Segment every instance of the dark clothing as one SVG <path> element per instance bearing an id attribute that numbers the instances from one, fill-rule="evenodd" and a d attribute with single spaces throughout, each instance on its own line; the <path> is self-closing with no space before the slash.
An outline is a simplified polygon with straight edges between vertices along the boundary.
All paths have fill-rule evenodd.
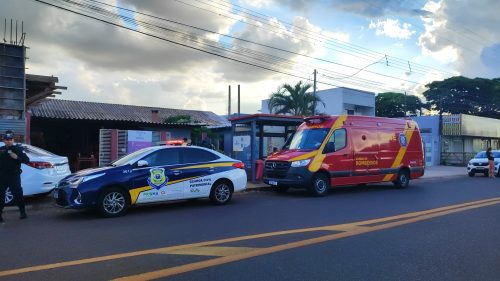
<path id="1" fill-rule="evenodd" d="M 20 175 L 22 171 L 21 166 L 22 163 L 29 164 L 29 159 L 20 146 L 12 146 L 8 147 L 4 146 L 0 148 L 0 215 L 2 211 L 4 206 L 6 189 L 9 188 L 12 193 L 14 197 L 14 201 L 19 208 L 21 214 L 25 214 L 25 208 L 21 183 Z M 17 155 L 19 157 L 17 159 L 13 159 L 8 152 L 9 150 Z"/>
<path id="2" fill-rule="evenodd" d="M 494 160 L 494 157 L 492 152 L 491 151 L 487 151 L 486 154 L 488 160 Z"/>

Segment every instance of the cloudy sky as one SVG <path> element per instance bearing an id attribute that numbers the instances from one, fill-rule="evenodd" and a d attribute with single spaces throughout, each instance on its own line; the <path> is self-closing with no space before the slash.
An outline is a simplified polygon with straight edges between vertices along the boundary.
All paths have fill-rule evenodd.
<path id="1" fill-rule="evenodd" d="M 0 0 L 1 31 L 4 31 L 3 19 L 23 21 L 28 49 L 27 73 L 59 76 L 60 85 L 69 87 L 60 97 L 66 99 L 185 109 L 209 110 L 219 114 L 227 114 L 227 86 L 232 85 L 234 111 L 237 84 L 241 85 L 242 113 L 258 113 L 261 100 L 266 98 L 283 83 L 294 84 L 301 80 L 310 82 L 317 68 L 318 90 L 343 86 L 376 92 L 395 91 L 420 94 L 427 83 L 460 74 L 469 77 L 500 78 L 500 1 L 492 0 L 433 1 L 417 0 L 320 0 L 152 0 L 144 1 L 122 0 L 44 0 L 45 4 L 32 0 Z M 58 6 L 92 17 L 85 17 L 50 5 Z M 10 40 L 9 30 L 5 39 Z"/>

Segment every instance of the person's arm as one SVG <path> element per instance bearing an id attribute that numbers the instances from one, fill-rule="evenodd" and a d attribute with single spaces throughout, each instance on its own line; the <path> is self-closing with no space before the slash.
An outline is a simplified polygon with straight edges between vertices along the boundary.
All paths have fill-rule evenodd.
<path id="1" fill-rule="evenodd" d="M 28 164 L 30 162 L 29 158 L 23 150 L 22 147 L 14 147 L 16 148 L 11 150 L 17 155 L 17 159 L 16 160 L 21 163 Z"/>

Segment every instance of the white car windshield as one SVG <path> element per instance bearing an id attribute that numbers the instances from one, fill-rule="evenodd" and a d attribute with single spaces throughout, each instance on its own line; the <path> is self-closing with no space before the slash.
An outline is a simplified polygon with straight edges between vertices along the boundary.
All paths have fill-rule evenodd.
<path id="1" fill-rule="evenodd" d="M 485 151 L 480 151 L 482 152 L 478 152 L 474 158 L 487 158 L 486 153 Z M 496 151 L 492 151 L 494 159 L 495 158 L 500 158 L 500 152 Z"/>

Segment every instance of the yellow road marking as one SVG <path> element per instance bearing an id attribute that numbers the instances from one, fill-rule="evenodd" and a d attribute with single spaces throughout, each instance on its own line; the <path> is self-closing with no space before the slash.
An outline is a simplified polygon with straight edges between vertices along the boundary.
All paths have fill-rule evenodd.
<path id="1" fill-rule="evenodd" d="M 276 236 L 325 230 L 336 231 L 346 231 L 343 232 L 266 248 L 258 248 L 240 253 L 191 264 L 170 268 L 149 273 L 126 277 L 121 280 L 147 280 L 174 275 L 194 270 L 249 258 L 294 248 L 301 247 L 374 231 L 380 230 L 405 224 L 416 222 L 450 214 L 497 204 L 500 204 L 500 197 L 459 204 L 427 210 L 409 213 L 388 217 L 356 222 L 343 224 L 291 230 L 281 231 L 236 237 L 203 242 L 145 250 L 105 256 L 48 264 L 22 268 L 0 271 L 0 277 L 12 275 L 86 264 L 113 260 L 144 255 L 153 254 L 171 253 L 177 250 L 208 246 L 233 242 Z M 367 226 L 373 224 L 379 224 L 374 226 Z"/>
<path id="2" fill-rule="evenodd" d="M 207 246 L 202 247 L 195 247 L 184 249 L 177 249 L 179 250 L 161 252 L 161 254 L 189 255 L 212 256 L 228 256 L 252 251 L 258 248 L 242 247 L 225 247 Z"/>

